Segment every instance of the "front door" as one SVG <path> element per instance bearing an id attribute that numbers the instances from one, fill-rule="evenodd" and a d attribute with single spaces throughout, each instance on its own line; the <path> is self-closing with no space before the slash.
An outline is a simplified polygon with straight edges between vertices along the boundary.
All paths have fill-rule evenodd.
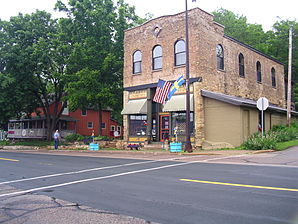
<path id="1" fill-rule="evenodd" d="M 162 141 L 162 142 L 166 140 L 167 139 L 169 139 L 170 129 L 170 115 L 160 115 L 160 141 Z"/>

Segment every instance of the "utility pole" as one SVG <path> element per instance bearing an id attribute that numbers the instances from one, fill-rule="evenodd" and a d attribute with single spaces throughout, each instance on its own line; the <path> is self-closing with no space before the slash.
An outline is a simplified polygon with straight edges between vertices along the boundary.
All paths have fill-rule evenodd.
<path id="1" fill-rule="evenodd" d="M 194 151 L 192 149 L 190 138 L 190 101 L 189 74 L 189 43 L 188 24 L 188 13 L 187 0 L 185 0 L 185 23 L 186 41 L 186 140 L 185 151 L 190 152 Z"/>
<path id="2" fill-rule="evenodd" d="M 291 73 L 292 67 L 292 26 L 290 26 L 289 33 L 289 48 L 288 65 L 288 84 L 287 101 L 287 125 L 290 126 L 291 122 L 291 86 L 292 88 L 291 84 L 292 80 L 291 82 L 292 77 Z"/>

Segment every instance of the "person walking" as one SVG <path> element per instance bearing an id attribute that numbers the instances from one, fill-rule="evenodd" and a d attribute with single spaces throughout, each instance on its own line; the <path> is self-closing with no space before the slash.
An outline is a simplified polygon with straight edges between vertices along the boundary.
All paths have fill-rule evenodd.
<path id="1" fill-rule="evenodd" d="M 58 131 L 59 130 L 56 130 L 53 136 L 54 140 L 54 149 L 57 150 L 58 148 L 60 135 Z"/>

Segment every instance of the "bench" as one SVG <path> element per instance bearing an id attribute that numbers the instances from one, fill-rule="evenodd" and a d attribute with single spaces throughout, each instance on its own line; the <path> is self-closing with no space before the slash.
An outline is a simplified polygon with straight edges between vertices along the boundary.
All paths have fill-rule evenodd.
<path id="1" fill-rule="evenodd" d="M 139 150 L 140 146 L 139 144 L 128 144 L 127 147 L 131 149 L 129 150 L 137 149 L 135 150 Z"/>

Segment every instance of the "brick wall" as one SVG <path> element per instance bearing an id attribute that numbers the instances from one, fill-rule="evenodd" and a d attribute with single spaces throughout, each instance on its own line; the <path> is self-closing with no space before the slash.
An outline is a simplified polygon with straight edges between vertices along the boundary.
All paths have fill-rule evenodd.
<path id="1" fill-rule="evenodd" d="M 189 28 L 190 78 L 202 77 L 202 82 L 194 83 L 195 103 L 195 114 L 196 144 L 200 145 L 204 137 L 204 125 L 203 102 L 200 92 L 201 89 L 257 100 L 259 97 L 264 96 L 268 99 L 270 103 L 275 104 L 281 107 L 285 107 L 284 82 L 284 69 L 283 65 L 246 45 L 224 35 L 224 27 L 212 20 L 214 16 L 198 8 L 189 11 Z M 157 83 L 158 79 L 171 80 L 178 78 L 181 74 L 185 75 L 185 66 L 174 66 L 174 45 L 177 40 L 181 39 L 185 39 L 185 16 L 183 12 L 175 15 L 161 17 L 151 20 L 144 24 L 128 30 L 125 32 L 124 47 L 124 87 L 129 87 L 153 83 Z M 157 45 L 161 45 L 163 52 L 163 69 L 155 71 L 152 70 L 152 48 Z M 133 53 L 139 49 L 142 53 L 142 72 L 138 74 L 133 74 Z M 220 71 L 217 69 L 216 52 L 216 45 L 222 44 L 224 51 L 224 70 Z M 245 63 L 245 78 L 239 77 L 239 65 L 238 57 L 241 52 L 243 54 Z M 262 83 L 257 83 L 256 66 L 258 60 L 262 66 Z M 277 88 L 273 88 L 271 85 L 271 68 L 275 68 Z M 124 137 L 127 133 L 127 116 L 124 116 Z M 124 90 L 124 105 L 128 100 L 128 92 Z M 157 26 L 160 30 L 157 36 L 153 32 Z"/>

